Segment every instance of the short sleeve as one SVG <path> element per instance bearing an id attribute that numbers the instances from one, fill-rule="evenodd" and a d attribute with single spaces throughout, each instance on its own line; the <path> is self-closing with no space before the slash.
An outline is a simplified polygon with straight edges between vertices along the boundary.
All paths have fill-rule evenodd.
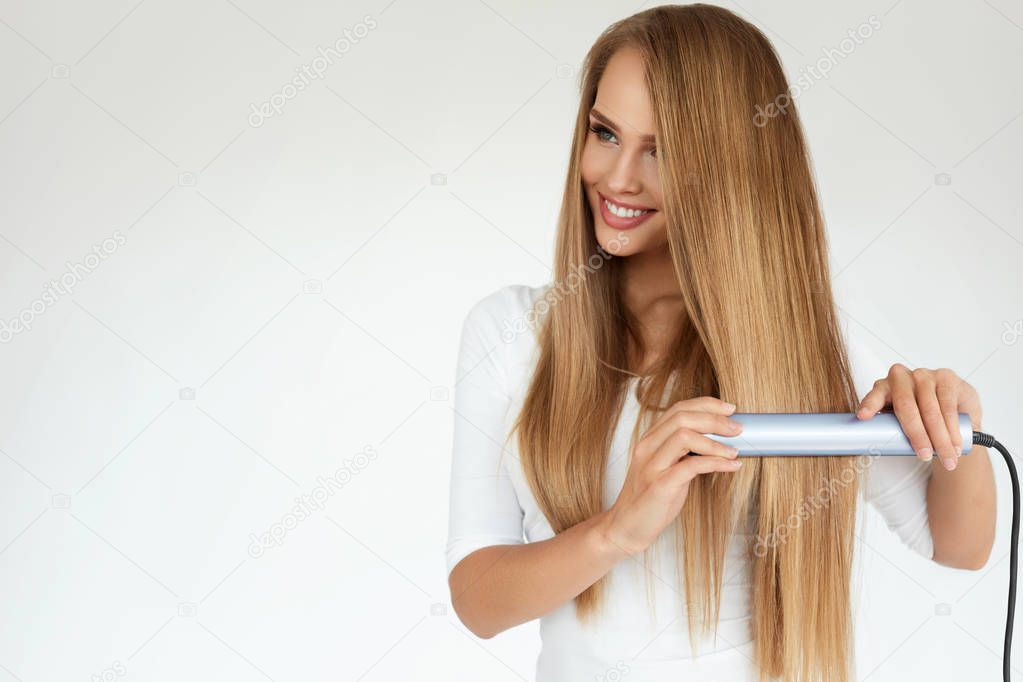
<path id="1" fill-rule="evenodd" d="M 865 501 L 878 511 L 888 527 L 913 551 L 928 559 L 933 559 L 933 541 L 929 526 L 926 496 L 928 484 L 932 471 L 932 463 L 923 461 L 914 456 L 879 456 L 870 458 L 870 466 L 864 471 L 863 492 Z M 872 388 L 875 381 L 886 376 L 889 369 L 858 335 L 847 334 L 847 350 L 858 398 L 862 399 Z"/>
<path id="2" fill-rule="evenodd" d="M 523 543 L 523 511 L 508 473 L 500 467 L 502 447 L 506 439 L 505 426 L 511 399 L 506 381 L 508 345 L 501 335 L 501 326 L 510 317 L 508 307 L 516 299 L 512 287 L 505 287 L 482 299 L 471 308 L 463 323 L 457 361 L 454 391 L 454 427 L 450 479 L 449 526 L 446 550 L 447 574 L 467 555 L 486 546 Z M 506 451 L 503 459 L 506 463 L 510 456 Z"/>

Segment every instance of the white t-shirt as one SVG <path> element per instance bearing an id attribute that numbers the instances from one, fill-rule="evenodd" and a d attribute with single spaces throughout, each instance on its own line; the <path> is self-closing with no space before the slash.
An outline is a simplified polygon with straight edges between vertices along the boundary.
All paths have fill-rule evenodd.
<path id="1" fill-rule="evenodd" d="M 536 503 L 522 470 L 515 437 L 509 440 L 502 458 L 500 449 L 521 406 L 538 358 L 534 317 L 526 313 L 552 284 L 541 286 L 505 285 L 474 304 L 465 319 L 460 342 L 454 393 L 454 431 L 446 560 L 448 573 L 468 554 L 485 546 L 541 541 L 555 534 Z M 588 629 L 577 621 L 571 599 L 540 618 L 541 651 L 537 661 L 536 682 L 556 682 L 592 680 L 755 680 L 750 623 L 748 564 L 744 561 L 744 534 L 736 534 L 727 554 L 717 637 L 702 639 L 695 658 L 691 656 L 683 586 L 678 580 L 671 523 L 657 541 L 650 570 L 655 609 L 649 611 L 642 553 L 619 561 L 610 572 L 607 599 L 598 624 Z M 926 509 L 926 488 L 932 464 L 907 456 L 873 458 L 863 485 L 863 498 L 879 511 L 890 529 L 911 549 L 930 560 L 934 551 Z M 633 378 L 612 441 L 604 488 L 604 509 L 615 502 L 627 472 L 629 439 L 639 411 Z M 843 328 L 858 398 L 864 396 L 889 369 L 865 346 Z"/>

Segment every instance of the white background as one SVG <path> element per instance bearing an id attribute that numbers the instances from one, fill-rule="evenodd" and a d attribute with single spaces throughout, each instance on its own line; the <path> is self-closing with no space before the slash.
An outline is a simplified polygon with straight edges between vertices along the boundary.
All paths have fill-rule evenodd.
<path id="1" fill-rule="evenodd" d="M 578 64 L 601 29 L 643 7 L 619 2 L 542 3 L 499 0 L 285 3 L 251 0 L 0 3 L 0 321 L 0 450 L 0 680 L 529 680 L 538 648 L 535 621 L 483 641 L 466 632 L 450 606 L 444 566 L 454 367 L 460 324 L 471 304 L 502 285 L 549 282 L 555 227 L 577 101 Z M 1020 154 L 1023 150 L 1023 8 L 1010 0 L 819 2 L 750 2 L 724 4 L 767 32 L 792 79 L 874 14 L 882 26 L 797 98 L 812 150 L 829 229 L 834 280 L 843 316 L 887 363 L 952 368 L 981 392 L 987 429 L 1019 453 L 1023 312 Z M 860 545 L 866 587 L 859 606 L 859 679 L 999 679 L 1007 584 L 1010 495 L 1004 464 L 992 449 L 999 496 L 999 534 L 989 565 L 977 572 L 944 569 L 910 553 L 876 519 L 868 542 Z M 328 47 L 370 19 L 374 27 L 265 121 L 249 117 Z M 250 539 L 284 523 L 299 498 L 344 467 L 353 472 L 320 508 L 254 557 Z M 108 240 L 123 240 L 67 292 L 44 304 L 43 290 Z M 10 324 L 21 315 L 32 327 L 15 332 Z"/>

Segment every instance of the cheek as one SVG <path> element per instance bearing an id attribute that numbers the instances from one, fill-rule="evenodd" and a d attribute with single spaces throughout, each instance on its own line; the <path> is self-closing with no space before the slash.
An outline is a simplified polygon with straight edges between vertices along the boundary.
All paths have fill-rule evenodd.
<path id="1" fill-rule="evenodd" d="M 588 142 L 587 141 L 582 153 L 580 163 L 580 172 L 585 184 L 592 184 L 597 182 L 604 176 L 608 164 L 606 151 Z"/>
<path id="2" fill-rule="evenodd" d="M 651 160 L 649 164 L 643 171 L 643 182 L 648 191 L 654 205 L 658 210 L 662 210 L 662 195 L 659 171 L 656 165 L 656 161 Z"/>

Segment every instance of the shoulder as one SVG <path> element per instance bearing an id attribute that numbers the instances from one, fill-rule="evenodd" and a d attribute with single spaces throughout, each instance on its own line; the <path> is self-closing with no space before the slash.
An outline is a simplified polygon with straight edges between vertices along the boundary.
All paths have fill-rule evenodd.
<path id="1" fill-rule="evenodd" d="M 476 301 L 471 307 L 465 319 L 465 326 L 490 341 L 510 343 L 525 332 L 535 328 L 536 318 L 534 304 L 543 294 L 550 285 L 532 286 L 524 284 L 510 284 L 492 291 Z"/>
<path id="2" fill-rule="evenodd" d="M 494 290 L 479 299 L 471 307 L 463 323 L 462 340 L 464 372 L 470 372 L 478 363 L 500 377 L 506 395 L 518 395 L 526 385 L 539 356 L 538 332 L 540 319 L 545 307 L 537 304 L 551 285 L 530 286 L 523 284 L 511 284 Z"/>

